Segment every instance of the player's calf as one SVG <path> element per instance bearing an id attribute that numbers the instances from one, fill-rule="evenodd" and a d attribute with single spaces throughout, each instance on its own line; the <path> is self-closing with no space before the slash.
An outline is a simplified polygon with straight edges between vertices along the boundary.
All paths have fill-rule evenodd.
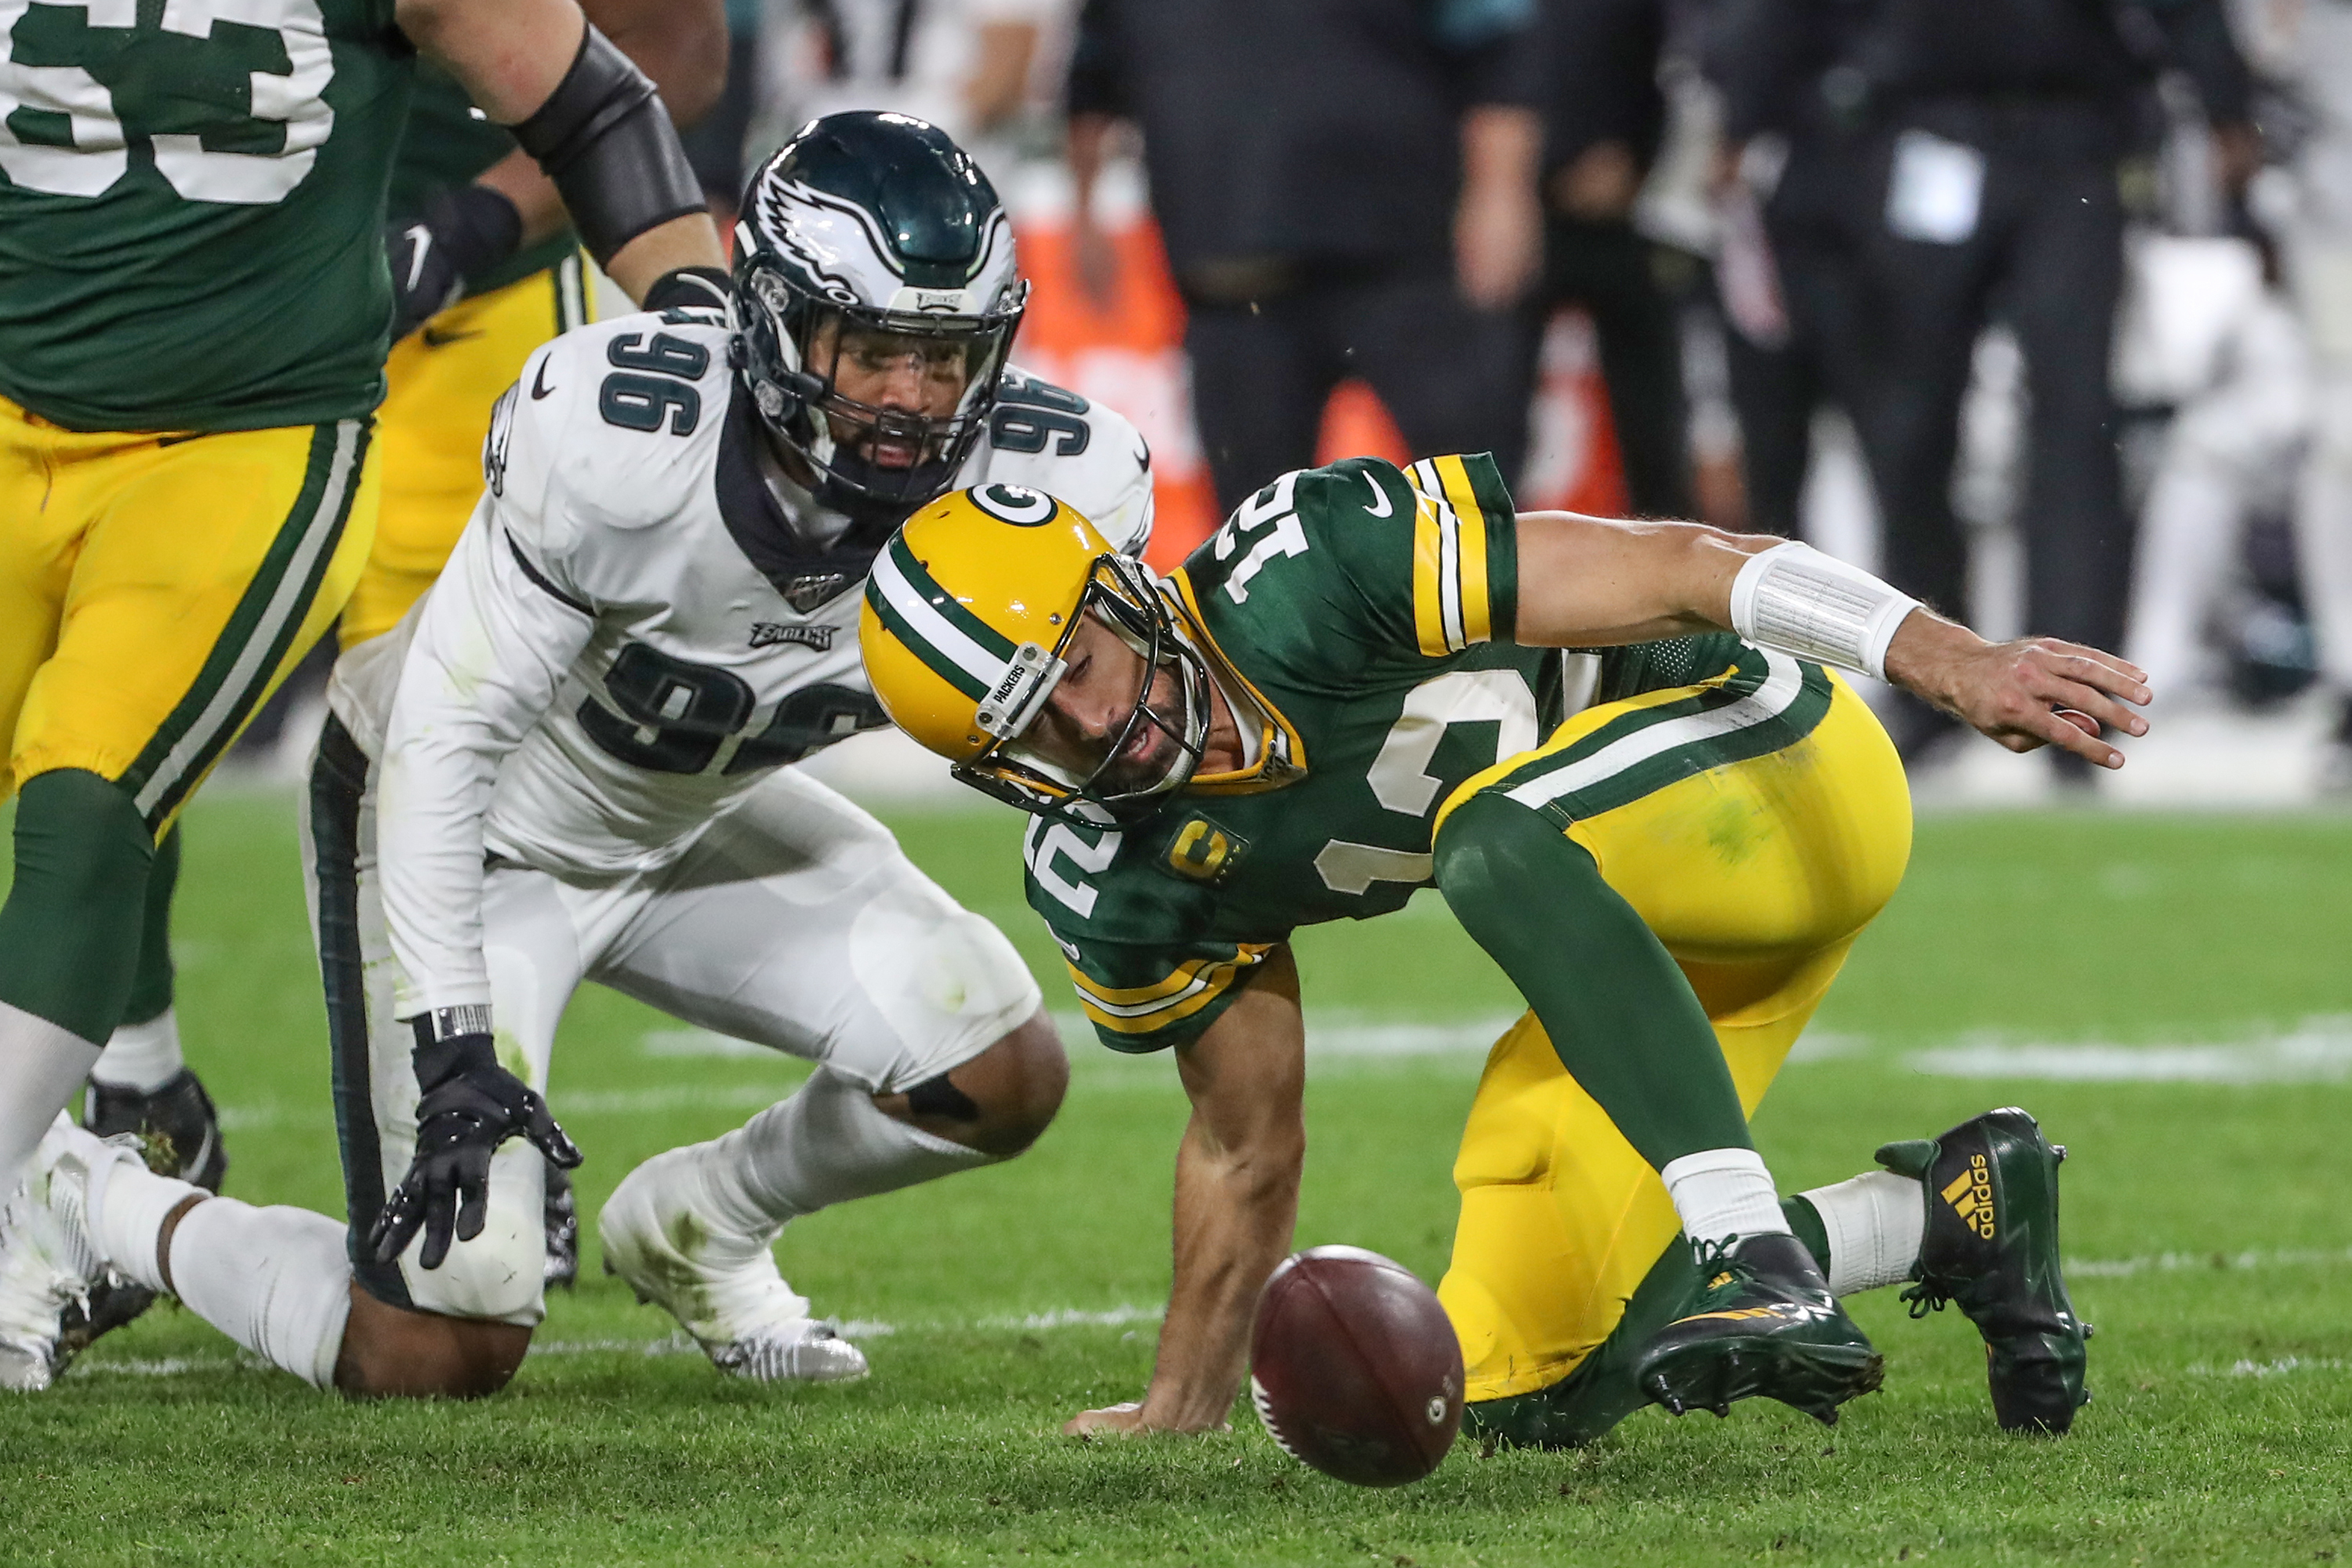
<path id="1" fill-rule="evenodd" d="M 630 1285 L 641 1300 L 670 1310 L 723 1372 L 763 1381 L 839 1381 L 866 1375 L 867 1363 L 782 1279 L 771 1247 L 786 1223 L 824 1207 L 901 1188 L 1013 1156 L 1033 1142 L 1055 1114 L 1066 1084 L 1067 1067 L 1057 1037 L 1041 1012 L 956 1068 L 892 1094 L 874 1095 L 845 1076 L 822 1066 L 796 1093 L 722 1138 L 656 1156 L 625 1178 L 598 1217 L 605 1267 Z"/>
<path id="2" fill-rule="evenodd" d="M 334 1387 L 352 1397 L 473 1398 L 497 1393 L 506 1386 L 525 1358 L 533 1331 L 530 1327 L 406 1310 L 378 1300 L 354 1283 L 351 1288 L 349 1315 L 333 1373 Z"/>

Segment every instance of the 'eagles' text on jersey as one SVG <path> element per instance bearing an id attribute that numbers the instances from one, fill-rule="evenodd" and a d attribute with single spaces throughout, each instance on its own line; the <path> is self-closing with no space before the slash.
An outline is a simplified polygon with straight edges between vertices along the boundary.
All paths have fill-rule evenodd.
<path id="1" fill-rule="evenodd" d="M 858 524 L 827 542 L 810 538 L 783 510 L 761 466 L 758 418 L 728 359 L 728 331 L 707 311 L 632 315 L 566 334 L 537 351 L 497 409 L 484 455 L 488 489 L 439 583 L 402 628 L 356 650 L 369 668 L 337 674 L 337 712 L 365 749 L 382 755 L 378 829 L 388 923 L 416 1007 L 488 1000 L 478 932 L 483 852 L 575 879 L 646 869 L 673 857 L 763 774 L 856 731 L 887 723 L 866 682 L 856 623 L 865 578 L 889 527 Z M 994 479 L 1053 491 L 1102 521 L 1107 538 L 1139 551 L 1150 527 L 1150 477 L 1141 439 L 1120 416 L 1016 373 L 958 483 Z M 1058 439 L 1034 439 L 1045 416 L 1057 420 Z M 398 661 L 398 694 L 383 714 L 393 661 Z"/>
<path id="2" fill-rule="evenodd" d="M 1155 817 L 1123 828 L 1095 829 L 1036 818 L 1024 837 L 1028 898 L 1063 947 L 1085 1011 L 1106 1045 L 1135 1052 L 1192 1040 L 1221 1013 L 1242 980 L 1300 924 L 1393 912 L 1432 878 L 1432 831 L 1441 803 L 1469 776 L 1536 745 L 1575 707 L 1705 678 L 1728 662 L 1740 646 L 1727 635 L 1583 654 L 1512 645 L 1518 590 L 1515 507 L 1491 459 L 1481 455 L 1430 458 L 1403 470 L 1370 458 L 1287 474 L 1244 503 L 1170 579 L 1200 628 L 1243 730 L 1261 736 L 1250 764 L 1236 774 L 1198 777 Z"/>

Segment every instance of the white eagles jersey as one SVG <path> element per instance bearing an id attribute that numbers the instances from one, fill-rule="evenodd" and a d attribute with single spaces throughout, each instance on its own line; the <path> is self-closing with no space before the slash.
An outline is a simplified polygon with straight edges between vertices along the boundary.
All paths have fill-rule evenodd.
<path id="1" fill-rule="evenodd" d="M 337 713 L 362 747 L 379 757 L 377 850 L 393 946 L 406 977 L 400 1013 L 489 1001 L 478 920 L 485 854 L 573 879 L 644 870 L 671 858 L 764 774 L 855 731 L 887 723 L 863 674 L 856 631 L 863 584 L 888 528 L 853 527 L 831 539 L 786 514 L 760 468 L 757 418 L 729 362 L 729 335 L 713 312 L 637 314 L 567 333 L 538 350 L 498 405 L 483 455 L 487 489 L 437 584 L 402 626 L 341 661 L 332 695 Z M 1015 371 L 957 484 L 1014 483 L 1051 492 L 1088 517 L 1118 549 L 1139 552 L 1151 526 L 1150 474 L 1144 442 L 1121 416 Z M 396 663 L 397 697 L 383 701 Z"/>

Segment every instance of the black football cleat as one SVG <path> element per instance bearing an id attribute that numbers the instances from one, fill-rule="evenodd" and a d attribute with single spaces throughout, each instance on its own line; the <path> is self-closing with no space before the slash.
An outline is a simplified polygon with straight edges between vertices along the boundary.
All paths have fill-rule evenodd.
<path id="1" fill-rule="evenodd" d="M 1903 1294 L 1916 1318 L 1956 1301 L 1979 1330 L 1986 1345 L 1989 1386 L 1998 1424 L 2006 1431 L 2063 1435 L 2090 1394 L 2085 1386 L 2086 1343 L 2093 1331 L 2076 1315 L 2063 1281 L 2059 1244 L 2057 1174 L 2066 1151 L 2047 1142 L 2032 1115 L 2018 1108 L 2002 1108 L 1965 1121 L 1937 1139 L 1890 1142 L 1875 1153 L 1882 1166 L 1923 1184 L 1927 1219 L 1916 1285 Z"/>
<path id="2" fill-rule="evenodd" d="M 1884 1362 L 1865 1335 L 1838 1305 L 1810 1253 L 1792 1235 L 1755 1235 L 1725 1243 L 1696 1244 L 1697 1260 L 1706 1284 L 1694 1310 L 1660 1329 L 1637 1355 L 1633 1371 L 1637 1387 L 1677 1416 L 1691 1409 L 1708 1409 L 1722 1416 L 1733 1402 L 1758 1395 L 1769 1396 L 1834 1426 L 1840 1404 L 1880 1386 Z"/>
<path id="3" fill-rule="evenodd" d="M 100 1138 L 132 1132 L 140 1137 L 150 1168 L 218 1194 L 228 1163 L 215 1105 L 195 1074 L 186 1068 L 152 1092 L 91 1080 L 85 1103 L 84 1126 Z"/>
<path id="4" fill-rule="evenodd" d="M 544 1206 L 545 1248 L 543 1280 L 545 1288 L 571 1289 L 575 1286 L 579 1269 L 579 1245 L 580 1228 L 573 1189 L 568 1173 L 550 1163 L 546 1170 Z"/>

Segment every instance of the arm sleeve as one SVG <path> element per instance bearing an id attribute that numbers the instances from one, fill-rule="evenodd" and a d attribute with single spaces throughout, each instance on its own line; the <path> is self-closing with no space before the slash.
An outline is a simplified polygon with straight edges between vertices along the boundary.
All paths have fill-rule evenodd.
<path id="1" fill-rule="evenodd" d="M 400 969 L 395 1008 L 404 1018 L 430 1008 L 490 1002 L 482 934 L 484 823 L 499 764 L 551 705 L 565 673 L 585 647 L 596 621 L 590 605 L 566 580 L 561 562 L 546 552 L 528 510 L 486 496 L 423 608 L 389 717 L 377 804 L 377 859 L 391 945 Z"/>

